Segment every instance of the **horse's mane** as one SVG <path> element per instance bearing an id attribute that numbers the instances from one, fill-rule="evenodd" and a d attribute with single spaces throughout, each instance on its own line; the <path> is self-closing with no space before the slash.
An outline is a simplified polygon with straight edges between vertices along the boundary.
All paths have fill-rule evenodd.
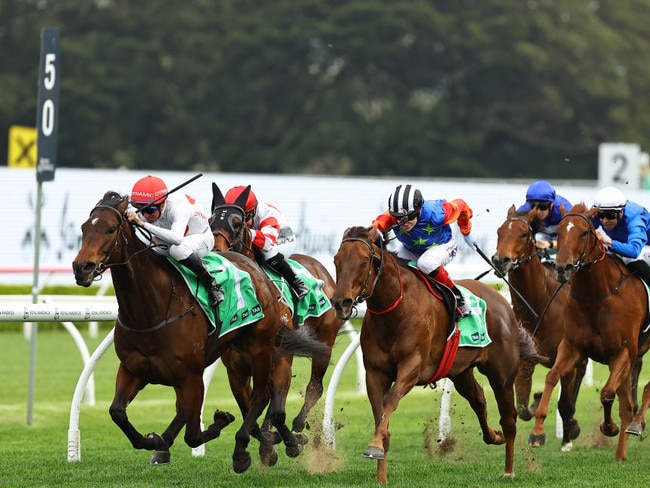
<path id="1" fill-rule="evenodd" d="M 125 201 L 128 197 L 120 194 L 114 191 L 107 191 L 99 202 L 98 202 L 96 206 L 108 206 L 113 208 L 117 208 L 121 203 Z"/>
<path id="2" fill-rule="evenodd" d="M 361 226 L 355 226 L 347 229 L 345 233 L 345 238 L 356 238 L 367 239 L 369 236 L 369 232 L 370 228 Z"/>

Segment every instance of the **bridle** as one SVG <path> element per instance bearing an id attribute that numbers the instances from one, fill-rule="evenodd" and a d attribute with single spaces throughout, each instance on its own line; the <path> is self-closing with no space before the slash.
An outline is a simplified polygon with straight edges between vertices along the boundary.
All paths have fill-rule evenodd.
<path id="1" fill-rule="evenodd" d="M 578 217 L 584 220 L 587 224 L 590 237 L 593 237 L 593 245 L 588 249 L 591 239 L 588 239 L 580 256 L 576 263 L 570 265 L 574 272 L 577 272 L 584 267 L 597 263 L 603 260 L 607 253 L 605 246 L 599 241 L 592 224 L 588 217 L 581 213 L 568 213 L 563 216 L 561 220 L 563 220 L 569 217 Z M 595 259 L 587 260 L 587 256 L 591 254 L 600 243 L 602 254 L 601 256 Z"/>
<path id="2" fill-rule="evenodd" d="M 370 255 L 370 261 L 378 263 L 375 271 L 375 277 L 368 293 L 366 294 L 370 284 L 373 271 L 373 266 L 369 267 L 365 282 L 361 290 L 358 295 L 354 300 L 353 307 L 356 311 L 356 306 L 365 301 L 373 296 L 379 278 L 383 270 L 385 253 L 383 240 L 379 239 L 380 245 L 378 246 L 380 250 L 379 256 L 375 250 L 375 246 L 371 243 L 364 239 L 358 238 L 343 238 L 341 245 L 346 242 L 361 242 L 368 248 Z M 402 301 L 404 297 L 403 288 L 403 283 L 400 268 L 392 254 L 388 254 L 393 260 L 397 270 L 400 287 L 400 292 L 399 296 L 393 304 L 386 309 L 381 311 L 376 311 L 367 306 L 367 311 L 374 314 L 383 314 L 388 313 L 395 309 Z"/>
<path id="3" fill-rule="evenodd" d="M 528 228 L 528 237 L 526 243 L 519 256 L 512 263 L 512 270 L 517 269 L 522 264 L 524 264 L 536 257 L 541 257 L 545 252 L 545 250 L 536 249 L 534 235 L 534 231 L 528 220 L 521 217 L 509 217 L 505 223 L 510 222 L 521 222 Z M 531 254 L 526 254 L 526 251 L 530 248 L 537 250 Z"/>
<path id="4" fill-rule="evenodd" d="M 246 244 L 244 237 L 247 230 L 245 223 L 246 216 L 244 210 L 238 206 L 229 204 L 221 205 L 214 208 L 212 217 L 211 228 L 213 235 L 222 237 L 226 243 L 228 250 L 240 253 L 244 250 L 250 251 L 251 256 L 254 252 L 251 246 Z M 236 216 L 242 219 L 238 231 L 235 227 L 233 220 Z M 225 220 L 228 227 L 216 226 L 215 222 Z"/>
<path id="5" fill-rule="evenodd" d="M 581 269 L 604 260 L 607 255 L 606 247 L 602 244 L 598 238 L 591 222 L 588 217 L 580 213 L 568 213 L 563 216 L 562 220 L 571 216 L 576 216 L 582 218 L 588 225 L 590 237 L 593 237 L 593 245 L 588 249 L 589 243 L 588 239 L 578 261 L 574 264 L 570 265 L 575 274 Z M 622 279 L 616 286 L 600 297 L 594 298 L 580 298 L 571 293 L 570 296 L 577 301 L 594 303 L 602 301 L 616 293 L 634 274 L 634 272 L 624 277 L 621 271 Z M 593 252 L 600 243 L 602 254 L 599 258 L 587 259 L 587 256 L 593 253 Z"/>

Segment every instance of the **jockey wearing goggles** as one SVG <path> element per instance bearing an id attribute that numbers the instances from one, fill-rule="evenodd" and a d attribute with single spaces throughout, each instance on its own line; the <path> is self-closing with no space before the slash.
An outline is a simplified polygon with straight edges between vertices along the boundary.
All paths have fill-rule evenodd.
<path id="1" fill-rule="evenodd" d="M 372 226 L 383 232 L 388 241 L 387 248 L 399 257 L 417 262 L 418 268 L 426 274 L 451 289 L 457 297 L 457 305 L 463 318 L 473 312 L 444 268 L 457 253 L 457 243 L 452 233 L 451 224 L 456 222 L 467 244 L 473 247 L 477 247 L 477 241 L 471 233 L 472 224 L 470 220 L 473 214 L 471 209 L 463 199 L 451 200 L 424 200 L 421 191 L 410 185 L 399 185 L 388 198 L 388 210 L 379 216 L 372 222 Z"/>
<path id="2" fill-rule="evenodd" d="M 126 216 L 129 221 L 138 225 L 150 232 L 155 251 L 161 254 L 168 254 L 191 270 L 207 288 L 211 307 L 215 309 L 224 299 L 223 290 L 206 268 L 200 258 L 208 254 L 214 245 L 214 240 L 206 214 L 196 200 L 189 195 L 176 193 L 169 195 L 165 184 L 162 179 L 154 176 L 147 176 L 134 183 L 130 201 L 135 210 L 128 211 Z"/>
<path id="3" fill-rule="evenodd" d="M 517 212 L 528 212 L 535 208 L 536 214 L 535 231 L 535 244 L 538 249 L 551 249 L 555 247 L 557 239 L 556 229 L 562 217 L 560 213 L 560 206 L 563 205 L 565 210 L 569 210 L 572 206 L 570 202 L 561 195 L 557 195 L 553 186 L 545 180 L 537 180 L 528 187 L 526 194 L 526 202 L 517 209 Z"/>
<path id="4" fill-rule="evenodd" d="M 618 255 L 632 270 L 637 272 L 641 278 L 650 284 L 650 244 L 650 212 L 644 207 L 637 203 L 628 201 L 621 190 L 612 186 L 603 188 L 595 195 L 593 207 L 599 208 L 592 220 L 598 238 L 609 251 Z"/>

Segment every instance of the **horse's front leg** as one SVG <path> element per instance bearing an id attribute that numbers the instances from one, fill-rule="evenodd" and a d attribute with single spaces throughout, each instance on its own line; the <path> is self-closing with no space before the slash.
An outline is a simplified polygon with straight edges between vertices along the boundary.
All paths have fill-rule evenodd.
<path id="1" fill-rule="evenodd" d="M 546 441 L 546 435 L 544 429 L 544 422 L 547 416 L 549 403 L 554 389 L 561 377 L 571 374 L 577 366 L 586 360 L 585 356 L 580 352 L 572 348 L 567 342 L 562 340 L 558 348 L 558 354 L 554 364 L 545 377 L 545 386 L 538 406 L 535 415 L 535 422 L 528 439 L 528 445 L 535 447 L 540 447 L 544 445 Z"/>
<path id="2" fill-rule="evenodd" d="M 601 432 L 605 435 L 612 437 L 619 434 L 619 428 L 611 415 L 612 408 L 614 400 L 618 395 L 619 405 L 619 412 L 621 423 L 621 427 L 625 432 L 632 420 L 633 412 L 633 404 L 631 390 L 631 362 L 628 349 L 624 349 L 615 359 L 609 362 L 609 366 L 610 374 L 605 384 L 601 390 L 601 404 L 603 405 L 604 415 L 603 422 L 600 427 Z M 619 436 L 619 440 L 615 456 L 615 460 L 625 460 L 628 434 L 624 433 Z"/>
<path id="3" fill-rule="evenodd" d="M 578 422 L 574 417 L 576 404 L 579 391 L 586 369 L 587 359 L 585 358 L 572 372 L 564 376 L 560 380 L 561 386 L 560 397 L 558 403 L 558 411 L 562 419 L 563 431 L 563 435 L 561 451 L 566 452 L 571 451 L 573 446 L 572 441 L 578 437 L 580 433 L 580 427 Z"/>
<path id="4" fill-rule="evenodd" d="M 632 421 L 626 430 L 626 433 L 639 436 L 642 436 L 644 428 L 646 423 L 645 418 L 645 414 L 647 410 L 650 406 L 650 381 L 644 388 L 642 396 L 642 402 L 638 410 L 634 416 Z"/>
<path id="5" fill-rule="evenodd" d="M 535 413 L 530 410 L 529 405 L 532 379 L 535 367 L 535 363 L 534 363 L 521 359 L 519 365 L 516 376 L 514 381 L 517 401 L 517 410 L 519 418 L 525 421 L 530 420 Z"/>
<path id="6" fill-rule="evenodd" d="M 109 413 L 113 421 L 123 432 L 135 449 L 144 449 L 148 450 L 165 449 L 169 447 L 160 435 L 153 433 L 148 434 L 144 437 L 130 422 L 126 412 L 126 408 L 136 396 L 139 391 L 145 387 L 147 383 L 129 373 L 121 363 L 117 371 L 116 383 L 116 391 L 111 405 L 109 408 Z"/>
<path id="7" fill-rule="evenodd" d="M 251 434 L 257 426 L 257 421 L 267 406 L 270 398 L 268 390 L 268 384 L 270 377 L 270 373 L 272 366 L 272 351 L 270 350 L 263 352 L 261 349 L 256 352 L 251 352 L 251 356 L 253 385 L 250 404 L 248 408 L 242 425 L 235 435 L 235 446 L 232 457 L 233 461 L 233 468 L 236 473 L 242 473 L 250 467 L 251 463 L 251 457 L 247 450 Z"/>
<path id="8" fill-rule="evenodd" d="M 396 409 L 400 400 L 413 388 L 417 381 L 418 368 L 412 368 L 401 364 L 398 368 L 398 375 L 391 388 L 391 380 L 382 373 L 372 370 L 366 372 L 366 384 L 375 422 L 375 432 L 374 437 L 363 454 L 366 458 L 377 459 L 377 483 L 387 483 L 387 475 L 386 456 L 390 447 L 390 433 L 388 428 L 391 416 Z"/>

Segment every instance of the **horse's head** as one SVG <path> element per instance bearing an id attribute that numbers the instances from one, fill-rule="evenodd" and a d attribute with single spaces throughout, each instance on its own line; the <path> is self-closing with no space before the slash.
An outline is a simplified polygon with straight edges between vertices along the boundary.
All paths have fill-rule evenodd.
<path id="1" fill-rule="evenodd" d="M 588 209 L 584 203 L 579 203 L 568 211 L 561 207 L 562 218 L 557 228 L 557 243 L 558 251 L 555 261 L 555 268 L 557 280 L 562 283 L 568 282 L 572 274 L 578 271 L 581 267 L 601 260 L 604 255 L 604 251 L 596 235 L 592 220 L 597 212 L 598 208 Z"/>
<path id="2" fill-rule="evenodd" d="M 240 196 L 235 203 L 226 203 L 225 199 L 217 185 L 214 182 L 212 185 L 213 195 L 210 224 L 214 239 L 214 250 L 219 251 L 226 251 L 230 250 L 241 253 L 250 249 L 250 237 L 246 223 L 245 212 L 244 207 L 250 186 Z"/>
<path id="3" fill-rule="evenodd" d="M 339 249 L 334 258 L 336 273 L 336 288 L 331 301 L 339 319 L 349 319 L 355 311 L 355 306 L 371 296 L 377 279 L 382 262 L 382 256 L 381 237 L 378 231 L 372 227 L 353 227 L 346 229 Z"/>
<path id="4" fill-rule="evenodd" d="M 82 245 L 72 264 L 76 282 L 79 286 L 89 287 L 96 277 L 102 274 L 111 260 L 111 256 L 119 242 L 120 237 L 124 238 L 123 233 L 123 227 L 128 227 L 128 223 L 124 217 L 125 212 L 128 205 L 128 198 L 115 192 L 107 192 L 92 210 L 88 219 L 81 225 L 82 235 Z"/>
<path id="5" fill-rule="evenodd" d="M 497 231 L 498 236 L 496 253 L 492 256 L 492 262 L 496 269 L 504 275 L 513 269 L 517 267 L 520 262 L 533 256 L 536 252 L 534 237 L 534 228 L 536 211 L 533 209 L 527 212 L 516 212 L 514 204 L 508 211 L 506 221 L 501 225 Z"/>

